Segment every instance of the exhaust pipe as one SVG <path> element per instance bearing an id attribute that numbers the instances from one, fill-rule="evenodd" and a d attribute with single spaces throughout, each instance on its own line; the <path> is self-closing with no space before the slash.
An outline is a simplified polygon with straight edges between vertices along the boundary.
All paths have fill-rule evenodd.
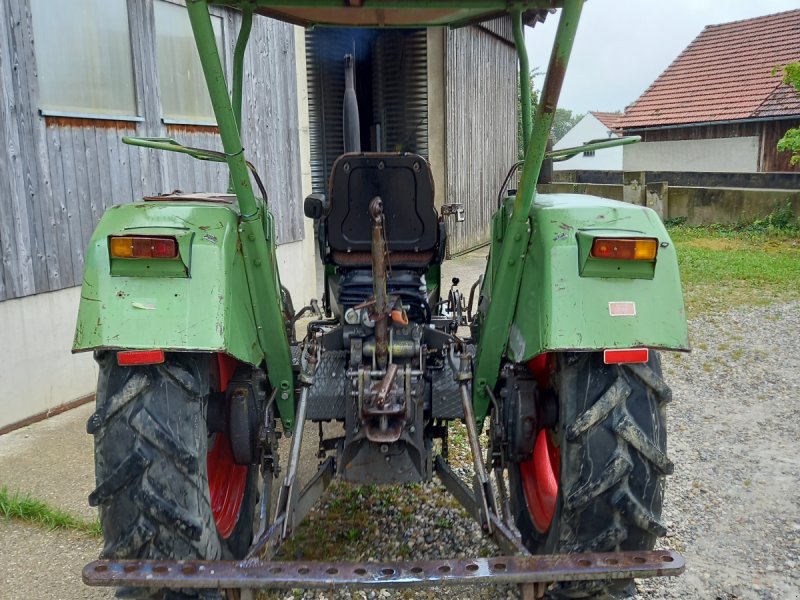
<path id="1" fill-rule="evenodd" d="M 354 59 L 352 54 L 347 54 L 344 58 L 345 80 L 345 91 L 343 103 L 343 126 L 344 152 L 361 152 L 359 116 L 357 99 L 354 84 Z"/>

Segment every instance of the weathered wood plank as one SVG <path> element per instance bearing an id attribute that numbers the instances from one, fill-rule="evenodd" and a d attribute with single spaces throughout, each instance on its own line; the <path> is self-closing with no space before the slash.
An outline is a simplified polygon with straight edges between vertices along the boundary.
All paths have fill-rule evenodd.
<path id="1" fill-rule="evenodd" d="M 490 219 L 495 210 L 498 189 L 507 171 L 516 159 L 516 87 L 507 83 L 516 79 L 516 56 L 513 49 L 477 27 L 448 31 L 446 49 L 446 116 L 447 171 L 446 194 L 448 202 L 461 202 L 465 204 L 466 220 L 461 223 L 450 223 L 448 244 L 450 252 L 461 252 L 488 241 Z"/>
<path id="2" fill-rule="evenodd" d="M 49 176 L 50 177 L 54 215 L 54 234 L 57 243 L 61 280 L 62 287 L 68 287 L 79 284 L 81 280 L 81 273 L 73 270 L 72 250 L 66 194 L 62 162 L 60 136 L 58 127 L 45 127 L 45 132 L 48 156 Z"/>
<path id="3" fill-rule="evenodd" d="M 26 198 L 25 177 L 18 124 L 20 116 L 13 71 L 20 66 L 13 50 L 13 43 L 15 23 L 10 11 L 5 5 L 2 35 L 0 35 L 0 54 L 3 58 L 3 68 L 0 76 L 3 80 L 2 88 L 2 117 L 6 124 L 4 144 L 6 148 L 7 168 L 9 187 L 7 214 L 7 229 L 3 235 L 4 240 L 13 240 L 13 244 L 7 243 L 6 248 L 8 256 L 6 271 L 12 277 L 6 277 L 7 295 L 12 298 L 36 293 L 34 272 L 32 262 L 32 243 L 29 227 L 28 203 Z"/>
<path id="4" fill-rule="evenodd" d="M 64 200 L 67 210 L 66 214 L 71 250 L 70 255 L 74 277 L 78 281 L 82 281 L 83 274 L 84 254 L 85 247 L 83 241 L 80 205 L 76 167 L 74 158 L 72 142 L 72 127 L 53 127 L 58 136 L 58 148 L 61 156 L 62 176 L 64 187 Z"/>
<path id="5" fill-rule="evenodd" d="M 33 217 L 29 225 L 34 243 L 34 271 L 37 292 L 43 292 L 64 287 L 61 282 L 58 246 L 55 229 L 55 219 L 43 118 L 38 113 L 39 99 L 32 22 L 29 0 L 15 0 L 9 3 L 11 17 L 17 24 L 12 42 L 16 47 L 19 66 L 15 71 L 16 92 L 20 109 L 19 127 L 25 163 L 27 196 L 29 214 Z"/>
<path id="6" fill-rule="evenodd" d="M 83 138 L 83 127 L 69 127 L 67 130 L 71 144 L 70 151 L 76 178 L 75 195 L 78 214 L 78 220 L 80 235 L 79 241 L 81 250 L 83 267 L 83 254 L 87 246 L 93 230 L 90 202 L 90 185 L 85 146 Z M 63 150 L 67 151 L 66 143 L 62 143 Z"/>
<path id="7" fill-rule="evenodd" d="M 91 220 L 90 224 L 89 237 L 99 221 L 103 213 L 103 198 L 101 183 L 100 181 L 102 177 L 99 166 L 99 158 L 96 146 L 96 137 L 95 128 L 82 127 L 84 154 L 86 168 L 87 186 L 86 190 L 88 209 Z M 80 138 L 76 136 L 76 141 L 80 142 Z M 88 237 L 85 242 L 88 246 Z"/>
<path id="8" fill-rule="evenodd" d="M 7 141 L 10 135 L 10 128 L 14 126 L 10 119 L 8 106 L 13 100 L 13 89 L 10 82 L 10 73 L 6 10 L 0 10 L 0 143 L 0 191 L 0 301 L 10 298 L 15 296 L 17 254 L 10 200 L 12 192 L 12 174 L 10 168 L 10 160 Z"/>
<path id="9" fill-rule="evenodd" d="M 113 204 L 112 195 L 112 187 L 109 175 L 110 173 L 110 155 L 107 138 L 107 128 L 94 128 L 91 134 L 93 138 L 97 159 L 96 170 L 98 178 L 97 186 L 99 191 L 99 196 L 97 200 L 99 210 L 101 211 L 101 216 Z"/>
<path id="10" fill-rule="evenodd" d="M 300 161 L 294 35 L 292 27 L 282 23 L 265 19 L 256 19 L 254 25 L 246 60 L 245 92 L 246 104 L 243 108 L 243 135 L 247 156 L 254 164 L 265 182 L 272 212 L 275 216 L 277 241 L 281 243 L 302 239 L 303 231 L 301 203 Z"/>
<path id="11" fill-rule="evenodd" d="M 152 162 L 149 156 L 143 153 L 143 149 L 132 147 L 127 147 L 126 150 L 128 157 L 130 169 L 131 201 L 138 201 L 144 196 L 144 176 Z M 122 142 L 120 137 L 115 142 L 121 146 L 127 146 Z M 149 152 L 154 154 L 154 151 Z"/>
<path id="12" fill-rule="evenodd" d="M 119 171 L 117 175 L 118 179 L 115 178 L 115 190 L 120 197 L 120 204 L 128 203 L 136 200 L 133 193 L 130 171 L 130 165 L 132 161 L 137 159 L 138 150 L 134 147 L 126 145 L 121 142 L 121 137 L 134 135 L 135 130 L 134 125 L 120 122 L 117 122 L 116 135 L 118 142 L 119 151 L 117 156 L 118 160 Z"/>
<path id="13" fill-rule="evenodd" d="M 36 292 L 48 291 L 50 287 L 45 256 L 46 254 L 43 224 L 45 217 L 40 189 L 40 176 L 35 145 L 35 135 L 33 129 L 38 119 L 35 93 L 30 88 L 35 87 L 32 30 L 31 18 L 27 0 L 9 0 L 7 4 L 10 13 L 11 31 L 10 43 L 11 57 L 14 64 L 13 75 L 17 109 L 16 118 L 20 143 L 20 166 L 25 193 L 24 200 L 27 206 L 28 220 L 27 225 L 30 242 L 30 257 Z"/>
<path id="14" fill-rule="evenodd" d="M 105 163 L 105 178 L 109 185 L 108 195 L 106 201 L 107 206 L 118 205 L 128 201 L 118 193 L 118 181 L 121 176 L 119 167 L 120 163 L 119 155 L 121 151 L 125 151 L 119 138 L 120 136 L 117 127 L 97 129 L 98 134 L 102 134 L 103 142 L 107 151 Z"/>

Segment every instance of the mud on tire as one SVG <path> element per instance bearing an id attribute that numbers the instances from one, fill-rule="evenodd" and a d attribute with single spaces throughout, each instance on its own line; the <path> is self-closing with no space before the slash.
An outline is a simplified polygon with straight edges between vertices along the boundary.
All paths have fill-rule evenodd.
<path id="1" fill-rule="evenodd" d="M 165 364 L 136 367 L 118 367 L 114 353 L 104 352 L 95 355 L 100 369 L 97 392 L 97 409 L 87 422 L 87 432 L 94 435 L 95 445 L 96 489 L 89 496 L 90 505 L 98 507 L 104 542 L 101 559 L 210 559 L 241 558 L 247 550 L 252 534 L 252 518 L 255 502 L 256 469 L 251 467 L 238 520 L 232 533 L 225 540 L 219 535 L 211 509 L 206 459 L 209 441 L 206 422 L 206 406 L 210 388 L 209 373 L 210 355 L 168 354 Z M 157 590 L 121 588 L 124 597 L 161 597 Z M 191 597 L 177 593 L 169 597 Z"/>
<path id="2" fill-rule="evenodd" d="M 671 398 L 671 392 L 661 377 L 660 359 L 652 350 L 648 364 L 605 365 L 602 353 L 566 353 L 558 355 L 554 382 L 559 401 L 559 422 L 554 431 L 559 450 L 560 464 L 559 490 L 553 519 L 548 530 L 542 534 L 535 528 L 528 511 L 517 465 L 510 465 L 511 500 L 518 527 L 527 546 L 534 553 L 562 553 L 651 550 L 657 538 L 667 533 L 660 520 L 664 490 L 665 476 L 672 473 L 673 465 L 666 455 L 666 432 L 665 405 Z M 633 589 L 632 580 L 562 583 L 550 592 L 552 598 L 625 598 Z"/>

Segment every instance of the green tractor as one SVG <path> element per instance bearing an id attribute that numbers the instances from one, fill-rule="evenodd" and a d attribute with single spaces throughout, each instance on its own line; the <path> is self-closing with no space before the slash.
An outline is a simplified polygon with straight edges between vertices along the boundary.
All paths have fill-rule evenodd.
<path id="1" fill-rule="evenodd" d="M 99 508 L 104 541 L 101 559 L 84 568 L 86 584 L 121 586 L 125 597 L 211 597 L 261 588 L 356 586 L 391 587 L 502 582 L 520 584 L 525 597 L 603 598 L 624 596 L 634 577 L 680 574 L 684 559 L 672 551 L 653 551 L 656 539 L 666 533 L 661 517 L 665 478 L 674 469 L 666 453 L 665 407 L 671 392 L 662 379 L 657 350 L 689 350 L 675 248 L 659 218 L 649 208 L 583 195 L 536 195 L 536 187 L 583 0 L 418 0 L 307 0 L 219 0 L 243 12 L 229 93 L 205 0 L 187 0 L 187 8 L 225 152 L 188 148 L 168 139 L 126 138 L 127 143 L 228 163 L 229 194 L 169 194 L 110 209 L 101 219 L 88 248 L 74 351 L 94 351 L 100 369 L 96 410 L 86 426 L 95 439 L 96 487 L 88 501 Z M 484 276 L 475 284 L 469 306 L 455 286 L 442 293 L 441 269 L 446 247 L 445 215 L 436 214 L 430 165 L 417 154 L 361 151 L 351 58 L 343 57 L 348 74 L 344 105 L 344 151 L 330 172 L 327 194 L 306 197 L 303 211 L 314 222 L 325 279 L 324 303 L 296 312 L 277 270 L 274 222 L 261 181 L 246 158 L 240 135 L 243 57 L 255 13 L 312 26 L 410 27 L 457 26 L 510 13 L 519 60 L 524 160 L 511 167 L 508 180 L 519 170 L 517 190 L 500 189 L 501 203 L 491 222 L 491 248 Z M 428 481 L 435 474 L 503 550 L 503 557 L 384 563 L 307 563 L 272 560 L 334 478 L 365 485 Z M 538 109 L 532 112 L 528 64 L 523 37 L 523 12 L 562 8 L 551 61 Z M 448 424 L 465 422 L 473 461 L 474 481 L 464 483 L 447 463 Z M 339 424 L 319 428 L 320 467 L 309 481 L 299 481 L 299 466 L 305 422 Z M 282 467 L 278 453 L 280 435 L 292 438 Z M 316 315 L 297 336 L 298 317 L 311 311 Z"/>

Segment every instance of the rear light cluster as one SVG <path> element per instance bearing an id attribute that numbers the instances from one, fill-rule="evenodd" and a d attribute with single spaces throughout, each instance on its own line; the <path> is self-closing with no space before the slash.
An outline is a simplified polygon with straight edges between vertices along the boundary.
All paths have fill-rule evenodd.
<path id="1" fill-rule="evenodd" d="M 133 366 L 155 364 L 160 364 L 164 362 L 165 358 L 164 350 L 159 349 L 154 350 L 139 350 L 121 351 L 117 352 L 117 361 L 119 366 Z"/>
<path id="2" fill-rule="evenodd" d="M 604 360 L 605 364 L 627 364 L 644 363 L 648 362 L 649 356 L 649 348 L 634 348 L 632 349 L 610 349 L 604 350 Z"/>
<path id="3" fill-rule="evenodd" d="M 653 261 L 656 257 L 658 245 L 658 240 L 651 238 L 595 238 L 592 244 L 591 255 L 594 258 L 624 260 L 640 260 Z"/>
<path id="4" fill-rule="evenodd" d="M 109 241 L 111 257 L 129 259 L 175 259 L 178 255 L 178 246 L 177 241 L 174 237 L 134 236 L 111 236 Z"/>

